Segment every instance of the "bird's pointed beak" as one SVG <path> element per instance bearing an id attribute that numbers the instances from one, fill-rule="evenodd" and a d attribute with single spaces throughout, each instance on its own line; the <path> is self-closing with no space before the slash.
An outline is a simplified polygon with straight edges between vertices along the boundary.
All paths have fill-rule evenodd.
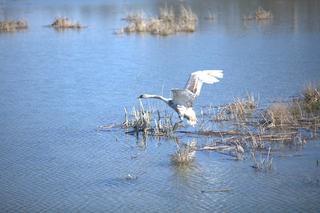
<path id="1" fill-rule="evenodd" d="M 142 95 L 141 95 L 137 97 L 137 99 L 141 99 L 142 97 Z"/>

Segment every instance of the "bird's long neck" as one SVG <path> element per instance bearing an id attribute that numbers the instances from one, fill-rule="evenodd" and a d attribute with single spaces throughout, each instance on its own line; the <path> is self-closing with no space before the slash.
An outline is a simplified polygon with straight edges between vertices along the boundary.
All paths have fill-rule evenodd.
<path id="1" fill-rule="evenodd" d="M 168 104 L 170 99 L 164 98 L 163 96 L 157 95 L 144 94 L 143 97 L 143 98 L 148 99 L 150 98 L 157 99 L 161 100 Z"/>

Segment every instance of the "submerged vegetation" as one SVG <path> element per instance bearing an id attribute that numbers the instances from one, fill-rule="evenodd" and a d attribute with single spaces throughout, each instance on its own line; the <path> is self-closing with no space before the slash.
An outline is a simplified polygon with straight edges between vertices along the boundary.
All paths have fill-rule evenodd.
<path id="1" fill-rule="evenodd" d="M 204 18 L 206 20 L 213 21 L 217 19 L 217 15 L 213 13 L 212 13 L 210 10 Z"/>
<path id="2" fill-rule="evenodd" d="M 74 22 L 65 17 L 60 17 L 62 18 L 56 18 L 52 24 L 50 26 L 58 30 L 69 29 L 78 29 L 83 28 L 83 26 L 79 24 L 81 23 L 75 22 Z"/>
<path id="3" fill-rule="evenodd" d="M 198 19 L 195 13 L 189 8 L 181 6 L 178 14 L 176 14 L 172 8 L 160 8 L 160 12 L 158 17 L 154 17 L 146 18 L 143 11 L 141 12 L 130 14 L 124 19 L 128 22 L 127 26 L 121 29 L 120 29 L 118 33 L 142 33 L 147 32 L 156 35 L 160 35 L 165 36 L 173 34 L 180 32 L 194 32 L 196 28 L 197 21 Z"/>
<path id="4" fill-rule="evenodd" d="M 27 29 L 28 27 L 28 26 L 27 22 L 23 20 L 19 20 L 15 21 L 13 20 L 9 20 L 11 21 L 0 21 L 0 32 L 14 32 L 18 30 L 20 30 Z"/>

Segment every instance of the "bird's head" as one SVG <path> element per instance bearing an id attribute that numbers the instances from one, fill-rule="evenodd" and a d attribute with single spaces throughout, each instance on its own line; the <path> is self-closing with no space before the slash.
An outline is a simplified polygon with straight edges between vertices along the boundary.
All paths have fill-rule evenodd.
<path id="1" fill-rule="evenodd" d="M 141 99 L 146 98 L 144 94 L 143 94 L 139 96 L 138 95 L 138 99 Z"/>

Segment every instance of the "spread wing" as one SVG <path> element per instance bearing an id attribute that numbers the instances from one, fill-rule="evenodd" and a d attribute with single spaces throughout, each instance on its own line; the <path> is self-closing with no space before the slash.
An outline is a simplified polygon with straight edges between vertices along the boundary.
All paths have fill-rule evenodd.
<path id="1" fill-rule="evenodd" d="M 171 90 L 172 96 L 172 100 L 173 100 L 175 104 L 180 105 L 187 107 L 192 107 L 195 99 L 195 95 L 191 92 L 187 90 L 183 89 L 173 89 Z"/>
<path id="2" fill-rule="evenodd" d="M 221 70 L 204 70 L 202 71 L 198 71 L 191 73 L 191 74 L 187 83 L 185 89 L 190 91 L 196 96 L 194 97 L 199 96 L 201 89 L 203 83 L 212 84 L 218 82 L 219 82 L 219 78 L 223 78 L 223 71 Z"/>

